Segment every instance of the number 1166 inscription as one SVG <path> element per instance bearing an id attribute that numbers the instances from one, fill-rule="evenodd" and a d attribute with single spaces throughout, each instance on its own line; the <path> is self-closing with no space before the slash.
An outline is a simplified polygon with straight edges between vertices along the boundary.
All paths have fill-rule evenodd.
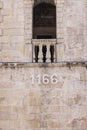
<path id="1" fill-rule="evenodd" d="M 58 82 L 57 76 L 58 75 L 54 74 L 51 76 L 47 74 L 42 74 L 44 75 L 34 75 L 30 76 L 31 80 L 31 83 L 34 84 L 38 83 L 39 84 L 45 84 L 46 85 L 50 83 L 53 84 L 57 84 Z"/>

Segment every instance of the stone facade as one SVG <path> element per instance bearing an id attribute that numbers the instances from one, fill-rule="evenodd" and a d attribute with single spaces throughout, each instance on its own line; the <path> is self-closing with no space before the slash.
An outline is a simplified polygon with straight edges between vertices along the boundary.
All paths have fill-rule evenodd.
<path id="1" fill-rule="evenodd" d="M 0 0 L 0 130 L 87 130 L 87 52 L 87 6 L 87 0 L 26 0 Z M 56 39 L 51 40 L 45 39 L 43 40 L 33 39 L 32 29 L 33 17 L 32 17 L 34 5 L 42 2 L 54 3 L 56 7 Z M 50 45 L 55 45 L 55 63 L 49 63 L 50 54 L 47 52 L 47 61 L 48 63 L 34 63 L 34 45 L 39 45 L 40 47 L 46 43 L 48 50 Z M 39 55 L 40 62 L 42 61 L 41 51 Z M 55 82 L 57 78 L 57 83 Z"/>

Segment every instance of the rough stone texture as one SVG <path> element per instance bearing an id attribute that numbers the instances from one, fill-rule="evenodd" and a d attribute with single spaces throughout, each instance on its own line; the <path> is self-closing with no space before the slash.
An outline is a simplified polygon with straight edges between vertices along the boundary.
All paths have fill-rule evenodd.
<path id="1" fill-rule="evenodd" d="M 55 0 L 54 2 L 56 6 L 57 20 L 57 36 L 55 44 L 56 48 L 55 52 L 56 62 L 59 62 L 54 64 L 49 63 L 47 64 L 39 64 L 31 63 L 33 60 L 33 45 L 36 44 L 42 45 L 45 41 L 39 41 L 35 43 L 32 38 L 32 12 L 34 4 L 34 0 L 0 0 L 0 62 L 5 62 L 0 65 L 0 130 L 87 130 L 87 62 L 82 62 L 81 65 L 74 62 L 72 66 L 70 61 L 87 61 L 87 0 Z M 52 85 L 52 82 L 47 85 L 42 84 L 38 84 L 36 79 L 34 85 L 31 84 L 31 80 L 30 76 L 33 74 L 35 75 L 42 74 L 48 74 L 52 77 L 52 74 L 57 74 L 58 82 L 56 85 Z M 35 4 L 41 2 L 40 0 L 35 0 Z M 48 39 L 47 45 L 52 43 Z M 41 0 L 49 3 L 50 0 Z M 16 63 L 19 62 L 27 62 L 26 65 L 23 63 Z M 16 62 L 14 63 L 8 63 L 6 62 Z M 68 61 L 66 63 L 63 61 Z"/>
<path id="2" fill-rule="evenodd" d="M 53 66 L 52 65 L 48 66 L 38 65 L 31 64 L 31 66 L 21 65 L 13 67 L 9 67 L 9 65 L 3 65 L 0 69 L 0 128 L 3 130 L 5 129 L 8 130 L 39 130 L 87 130 L 87 69 L 84 67 L 78 66 L 80 67 L 71 67 L 71 69 L 70 70 L 67 66 L 63 67 L 58 67 L 57 65 Z M 58 82 L 56 85 L 52 85 L 51 83 L 47 85 L 42 84 L 38 85 L 36 80 L 34 85 L 31 84 L 31 80 L 30 76 L 33 74 L 35 75 L 42 74 L 40 75 L 47 74 L 52 75 L 53 73 L 58 75 Z"/>
<path id="3" fill-rule="evenodd" d="M 7 0 L 4 0 L 0 1 L 0 30 L 2 27 L 3 33 L 2 37 L 1 35 L 0 38 L 0 44 L 2 44 L 2 48 L 0 52 L 1 53 L 0 58 L 1 61 L 27 61 L 32 62 L 32 15 L 34 3 L 34 1 L 28 0 L 9 0 L 7 3 Z M 86 54 L 87 47 L 87 43 L 86 45 L 87 39 L 87 29 L 86 31 L 87 25 L 87 1 L 85 0 L 55 0 L 56 9 L 57 17 L 57 46 L 56 44 L 57 52 L 57 61 L 72 60 L 70 61 L 77 60 L 75 61 L 86 60 L 87 58 L 87 52 Z M 38 0 L 37 3 L 39 3 L 42 1 Z M 46 1 L 49 2 L 49 1 L 50 0 Z M 28 50 L 29 47 L 29 52 Z"/>

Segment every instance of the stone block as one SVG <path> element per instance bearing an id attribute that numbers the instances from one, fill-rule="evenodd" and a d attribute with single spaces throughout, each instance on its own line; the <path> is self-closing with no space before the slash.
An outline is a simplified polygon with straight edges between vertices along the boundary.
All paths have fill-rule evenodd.
<path id="1" fill-rule="evenodd" d="M 3 6 L 1 0 L 0 3 L 0 8 L 1 10 Z"/>
<path id="2" fill-rule="evenodd" d="M 0 30 L 0 36 L 4 35 L 3 34 L 3 30 L 1 28 Z"/>
<path id="3" fill-rule="evenodd" d="M 0 120 L 0 128 L 4 129 L 5 128 L 9 128 L 9 120 Z"/>
<path id="4" fill-rule="evenodd" d="M 5 43 L 9 43 L 10 41 L 10 37 L 8 36 L 1 36 L 0 38 L 0 42 Z"/>
<path id="5" fill-rule="evenodd" d="M 8 35 L 8 34 L 12 36 L 23 36 L 24 34 L 24 30 L 19 28 L 20 29 L 9 28 L 11 29 L 3 29 L 3 33 L 4 35 Z"/>
<path id="6" fill-rule="evenodd" d="M 3 18 L 1 14 L 0 15 L 0 23 L 4 22 L 3 21 Z"/>
<path id="7" fill-rule="evenodd" d="M 86 7 L 87 9 L 87 2 L 80 0 L 55 0 L 56 6 L 56 15 L 57 23 L 56 28 L 57 38 L 52 42 L 53 39 L 46 39 L 35 42 L 32 38 L 33 34 L 32 28 L 33 18 L 32 10 L 33 6 L 32 0 L 0 0 L 0 62 L 6 62 L 4 63 L 0 63 L 0 130 L 87 130 L 87 75 L 86 66 L 83 62 L 82 65 L 71 65 L 69 61 L 80 61 L 87 60 L 87 27 L 87 15 L 86 17 L 87 12 Z M 49 45 L 47 48 L 48 53 L 46 57 L 50 59 L 50 45 L 52 44 L 56 44 L 54 55 L 56 55 L 57 62 L 52 64 L 48 63 L 32 63 L 35 53 L 33 45 L 40 45 L 39 54 L 39 60 L 41 57 L 41 62 L 42 62 L 42 45 Z M 57 84 L 51 84 L 54 83 L 52 75 L 56 74 L 58 80 Z M 48 75 L 43 83 L 44 78 L 43 74 L 48 74 Z M 31 79 L 31 75 L 35 76 L 34 79 L 34 84 L 32 84 L 33 78 Z M 49 80 L 49 84 L 44 84 L 45 80 Z M 42 0 L 48 3 L 52 0 Z M 16 61 L 16 63 L 8 63 L 5 61 L 12 62 Z M 49 34 L 49 30 L 46 33 L 47 36 Z M 36 0 L 35 2 L 39 1 L 41 0 Z M 45 13 L 49 13 L 42 11 Z"/>

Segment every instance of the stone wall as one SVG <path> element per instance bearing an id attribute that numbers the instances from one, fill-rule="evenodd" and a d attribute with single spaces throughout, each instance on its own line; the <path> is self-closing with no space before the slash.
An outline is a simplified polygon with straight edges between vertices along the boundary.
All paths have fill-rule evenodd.
<path id="1" fill-rule="evenodd" d="M 56 58 L 57 58 L 56 62 L 59 62 L 54 64 L 48 63 L 44 64 L 40 63 L 41 64 L 30 63 L 33 61 L 32 56 L 32 42 L 35 40 L 32 40 L 32 12 L 34 1 L 32 0 L 0 0 L 0 130 L 87 130 L 87 62 L 81 62 L 87 60 L 87 29 L 86 31 L 87 25 L 87 0 L 55 0 L 56 7 L 57 13 L 57 28 L 56 51 Z M 44 84 L 43 79 L 44 74 L 47 74 L 49 79 L 50 79 L 48 84 Z M 58 82 L 55 84 L 53 84 L 52 75 L 55 74 L 57 78 Z M 35 83 L 33 80 L 32 73 L 35 78 Z M 45 41 L 44 41 L 39 45 L 43 44 Z M 48 42 L 47 44 L 51 43 L 46 41 Z M 41 78 L 41 80 L 38 79 Z"/>
<path id="2" fill-rule="evenodd" d="M 7 0 L 2 0 L 0 1 L 2 5 L 0 9 L 0 19 L 2 16 L 2 19 L 0 23 L 0 28 L 2 32 L 0 36 L 0 61 L 20 61 L 25 59 L 23 55 L 25 54 L 23 54 L 24 42 L 24 12 L 23 8 L 24 5 L 22 0 L 9 0 L 7 3 Z"/>
<path id="3" fill-rule="evenodd" d="M 41 64 L 37 65 L 33 64 L 6 64 L 2 63 L 4 64 L 0 64 L 0 130 L 87 130 L 87 71 L 86 67 L 82 66 L 72 66 L 70 69 L 68 66 L 64 65 L 55 64 L 53 65 L 49 64 L 44 66 Z M 36 76 L 40 74 L 41 75 L 47 74 L 52 77 L 53 73 L 57 75 L 58 83 L 54 85 L 53 84 L 49 82 L 47 85 L 43 83 L 39 84 L 38 83 L 36 79 L 35 82 L 32 86 L 31 82 L 31 78 L 30 77 L 32 74 Z"/>
<path id="4" fill-rule="evenodd" d="M 25 61 L 32 62 L 32 23 L 33 18 L 32 13 L 33 11 L 34 1 L 28 0 L 9 0 L 8 2 L 5 0 L 1 0 L 0 3 L 0 61 Z M 86 54 L 87 47 L 87 43 L 86 45 L 87 39 L 87 30 L 86 32 L 87 24 L 87 1 L 85 0 L 81 1 L 83 0 L 55 0 L 56 7 L 57 25 L 57 53 L 57 62 L 66 60 L 67 61 L 75 61 L 86 60 L 87 58 L 87 52 Z"/>
<path id="5" fill-rule="evenodd" d="M 77 60 L 75 61 L 86 60 L 87 58 L 87 56 L 85 52 L 86 52 L 87 48 L 87 36 L 86 29 L 87 25 L 86 18 L 87 20 L 86 16 L 87 8 L 86 0 L 65 0 L 63 4 L 62 2 L 63 8 L 64 9 L 61 9 L 63 13 L 61 17 L 63 22 L 60 23 L 60 24 L 62 23 L 61 32 L 60 30 L 57 26 L 58 33 L 57 34 L 58 36 L 62 36 L 61 39 L 63 40 L 59 42 L 62 43 L 57 45 L 58 49 L 57 51 L 58 53 L 58 57 L 57 57 L 58 59 L 56 60 L 61 61 L 67 60 L 70 61 Z M 58 9 L 60 9 L 59 7 Z M 59 5 L 60 7 L 60 4 Z M 59 26 L 60 28 L 60 25 Z"/>

